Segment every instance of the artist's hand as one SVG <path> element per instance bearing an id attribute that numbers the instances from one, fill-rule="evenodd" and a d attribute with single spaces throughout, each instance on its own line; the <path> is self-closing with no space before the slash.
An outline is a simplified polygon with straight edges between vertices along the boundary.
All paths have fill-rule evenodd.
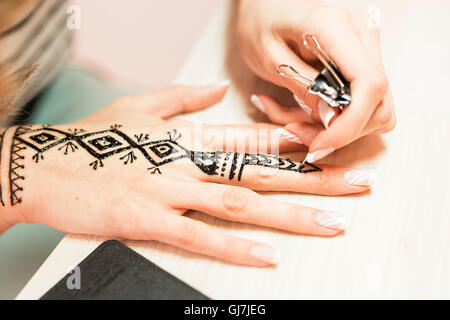
<path id="1" fill-rule="evenodd" d="M 238 2 L 237 34 L 242 56 L 252 70 L 261 77 L 275 84 L 288 88 L 294 95 L 301 109 L 286 108 L 267 96 L 252 96 L 252 101 L 272 122 L 286 126 L 285 128 L 297 136 L 300 142 L 309 145 L 310 160 L 315 161 L 365 135 L 383 133 L 393 130 L 395 123 L 395 114 L 387 77 L 384 70 L 379 41 L 379 31 L 369 16 L 347 10 L 319 5 L 317 1 L 303 0 L 243 0 Z M 314 79 L 323 68 L 316 58 L 304 47 L 302 37 L 305 33 L 315 35 L 324 50 L 337 65 L 351 85 L 352 103 L 339 115 L 317 96 L 308 93 L 307 87 L 295 80 L 282 77 L 277 74 L 276 67 L 281 64 L 291 65 L 302 74 Z"/>
<path id="2" fill-rule="evenodd" d="M 271 124 L 258 124 L 247 126 L 206 126 L 180 120 L 162 120 L 176 114 L 202 109 L 219 101 L 225 93 L 226 87 L 206 87 L 174 87 L 143 96 L 121 98 L 86 119 L 70 125 L 11 127 L 5 132 L 1 164 L 11 167 L 8 176 L 2 176 L 2 181 L 12 180 L 12 191 L 2 184 L 4 206 L 1 216 L 9 223 L 43 223 L 65 232 L 142 240 L 157 240 L 188 250 L 242 264 L 256 266 L 266 266 L 276 263 L 276 251 L 267 245 L 235 237 L 219 231 L 204 223 L 182 215 L 188 210 L 192 209 L 227 220 L 255 224 L 302 234 L 325 236 L 334 236 L 342 232 L 345 218 L 335 213 L 271 199 L 250 190 L 289 191 L 333 195 L 356 193 L 367 190 L 372 180 L 371 172 L 324 165 L 300 167 L 298 163 L 272 156 L 252 154 L 270 145 L 268 151 L 274 151 L 278 140 L 276 134 L 270 141 L 270 130 L 277 127 Z M 280 152 L 295 150 L 299 145 L 282 140 L 279 146 Z M 247 130 L 248 138 L 242 135 L 242 129 Z"/>

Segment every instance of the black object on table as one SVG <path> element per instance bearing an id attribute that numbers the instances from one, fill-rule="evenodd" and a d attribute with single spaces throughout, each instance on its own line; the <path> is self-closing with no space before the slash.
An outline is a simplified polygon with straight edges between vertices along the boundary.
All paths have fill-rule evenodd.
<path id="1" fill-rule="evenodd" d="M 110 240 L 104 242 L 79 264 L 79 274 L 74 271 L 68 274 L 43 296 L 40 300 L 73 299 L 149 299 L 156 300 L 163 299 L 186 300 L 208 300 L 209 298 L 204 295 L 143 257 L 117 240 Z M 73 279 L 79 275 L 78 283 Z"/>

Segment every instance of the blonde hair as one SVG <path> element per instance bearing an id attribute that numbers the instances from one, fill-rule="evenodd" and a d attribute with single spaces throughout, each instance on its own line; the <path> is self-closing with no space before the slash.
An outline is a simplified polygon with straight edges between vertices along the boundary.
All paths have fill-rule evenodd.
<path id="1" fill-rule="evenodd" d="M 27 82 L 30 77 L 37 68 L 39 66 L 35 66 L 22 68 L 10 75 L 4 73 L 0 68 L 0 127 L 4 127 L 9 125 L 13 120 L 15 116 L 19 113 L 19 109 L 16 102 Z"/>
<path id="2" fill-rule="evenodd" d="M 18 112 L 15 106 L 15 101 L 31 75 L 38 66 L 32 66 L 26 67 L 13 71 L 9 64 L 0 62 L 0 126 L 7 126 Z M 38 4 L 41 0 L 2 0 L 0 3 L 0 41 L 1 39 L 1 35 L 17 25 L 27 17 Z"/>

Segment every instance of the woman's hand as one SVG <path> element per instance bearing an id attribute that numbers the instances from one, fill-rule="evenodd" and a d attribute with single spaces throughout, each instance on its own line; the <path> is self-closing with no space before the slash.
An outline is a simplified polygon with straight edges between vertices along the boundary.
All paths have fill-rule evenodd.
<path id="1" fill-rule="evenodd" d="M 277 251 L 264 244 L 235 237 L 215 230 L 206 224 L 182 215 L 188 210 L 197 210 L 219 218 L 270 227 L 301 234 L 324 236 L 335 236 L 343 231 L 345 219 L 341 216 L 331 212 L 278 201 L 260 195 L 250 190 L 288 191 L 335 195 L 363 192 L 368 189 L 372 178 L 370 172 L 325 165 L 318 167 L 300 164 L 279 156 L 260 154 L 258 150 L 274 151 L 276 147 L 282 152 L 294 150 L 298 145 L 285 141 L 278 141 L 278 135 L 271 134 L 276 126 L 269 124 L 258 124 L 246 126 L 212 126 L 196 124 L 180 120 L 162 120 L 179 113 L 202 109 L 219 101 L 225 93 L 226 87 L 174 87 L 143 96 L 121 98 L 102 110 L 83 120 L 69 125 L 40 125 L 11 127 L 2 134 L 2 198 L 5 223 L 43 223 L 65 232 L 141 240 L 158 240 L 178 247 L 241 264 L 256 266 L 267 266 L 277 262 Z"/>
<path id="2" fill-rule="evenodd" d="M 308 160 L 312 162 L 324 157 L 332 152 L 365 135 L 383 133 L 393 130 L 395 123 L 395 114 L 388 82 L 384 69 L 380 49 L 379 32 L 367 16 L 347 10 L 323 6 L 314 1 L 306 0 L 239 0 L 237 27 L 239 44 L 243 58 L 254 72 L 261 77 L 275 84 L 288 88 L 302 109 L 293 109 L 282 106 L 268 96 L 252 96 L 253 103 L 275 123 L 287 126 L 284 127 L 299 138 L 299 142 L 310 146 Z M 315 35 L 324 50 L 336 64 L 351 85 L 352 103 L 340 114 L 317 96 L 309 93 L 306 86 L 294 80 L 279 76 L 276 71 L 276 67 L 281 64 L 291 65 L 302 74 L 314 79 L 323 68 L 316 58 L 302 44 L 304 34 Z M 320 127 L 314 123 L 321 123 Z"/>

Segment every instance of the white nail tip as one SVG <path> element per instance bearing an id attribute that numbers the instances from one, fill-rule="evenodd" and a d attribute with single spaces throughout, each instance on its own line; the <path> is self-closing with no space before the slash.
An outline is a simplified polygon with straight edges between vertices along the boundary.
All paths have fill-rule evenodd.
<path id="1" fill-rule="evenodd" d="M 231 80 L 229 79 L 225 79 L 221 81 L 216 84 L 216 86 L 223 87 L 229 86 L 231 84 Z"/>
<path id="2" fill-rule="evenodd" d="M 298 137 L 286 130 L 282 128 L 278 128 L 277 130 L 276 128 L 276 134 L 283 139 L 293 142 L 298 143 L 302 143 Z"/>
<path id="3" fill-rule="evenodd" d="M 297 96 L 295 95 L 293 95 L 294 98 L 297 103 L 307 115 L 311 116 L 312 114 L 312 108 L 305 104 L 304 101 Z"/>
<path id="4" fill-rule="evenodd" d="M 348 224 L 348 218 L 342 215 L 332 212 L 325 211 L 321 212 L 317 212 L 315 215 L 315 219 L 318 224 L 324 227 L 340 230 L 345 230 Z"/>
<path id="5" fill-rule="evenodd" d="M 347 171 L 344 175 L 345 180 L 348 184 L 352 185 L 361 186 L 368 186 L 372 185 L 375 181 L 376 177 L 376 171 L 374 170 L 350 170 L 352 171 Z"/>
<path id="6" fill-rule="evenodd" d="M 250 251 L 250 255 L 259 260 L 262 261 L 272 264 L 278 264 L 278 263 L 280 259 L 280 253 L 276 250 L 270 247 L 259 245 L 257 245 L 252 247 Z"/>
<path id="7" fill-rule="evenodd" d="M 325 149 L 316 151 L 312 153 L 308 153 L 305 160 L 306 160 L 306 162 L 312 163 L 325 157 L 334 151 L 336 149 L 330 148 L 329 149 Z"/>
<path id="8" fill-rule="evenodd" d="M 265 107 L 257 95 L 253 94 L 250 98 L 251 102 L 262 112 L 265 113 Z"/>
<path id="9" fill-rule="evenodd" d="M 306 162 L 313 163 L 314 161 L 314 153 L 310 154 L 308 153 L 305 159 Z"/>
<path id="10" fill-rule="evenodd" d="M 335 114 L 335 110 L 330 107 L 324 100 L 320 101 L 318 107 L 319 115 L 323 124 L 325 128 L 328 128 L 329 124 L 331 120 L 334 116 Z"/>

